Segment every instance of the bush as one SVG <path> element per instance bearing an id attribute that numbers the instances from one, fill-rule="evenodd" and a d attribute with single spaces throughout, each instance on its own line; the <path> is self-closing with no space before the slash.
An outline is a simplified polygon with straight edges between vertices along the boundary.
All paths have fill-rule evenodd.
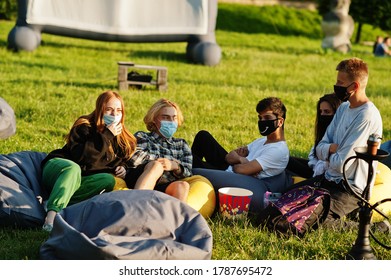
<path id="1" fill-rule="evenodd" d="M 17 13 L 17 1 L 13 0 L 0 0 L 0 20 L 7 20 L 16 19 Z"/>

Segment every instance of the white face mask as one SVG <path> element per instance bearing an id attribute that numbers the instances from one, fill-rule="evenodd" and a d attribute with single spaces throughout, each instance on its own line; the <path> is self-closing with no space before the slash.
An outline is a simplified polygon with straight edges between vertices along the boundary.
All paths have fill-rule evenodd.
<path id="1" fill-rule="evenodd" d="M 114 116 L 109 114 L 105 114 L 103 117 L 104 122 L 106 126 L 108 126 L 112 124 L 112 123 L 117 124 L 121 121 L 122 117 L 122 115 L 118 115 Z"/>

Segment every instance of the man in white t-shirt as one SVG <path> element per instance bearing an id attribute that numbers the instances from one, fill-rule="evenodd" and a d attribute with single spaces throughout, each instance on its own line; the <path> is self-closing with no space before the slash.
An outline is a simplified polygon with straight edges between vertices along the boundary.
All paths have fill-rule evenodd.
<path id="1" fill-rule="evenodd" d="M 289 151 L 287 145 L 285 141 L 269 142 L 267 137 L 263 137 L 257 139 L 246 146 L 242 148 L 247 150 L 247 156 L 243 159 L 237 159 L 243 162 L 228 166 L 227 171 L 235 172 L 240 174 L 251 175 L 260 179 L 277 175 L 281 173 L 284 168 L 287 164 L 287 154 L 289 160 Z M 234 158 L 233 153 L 229 157 Z M 260 172 L 256 173 L 257 169 Z"/>
<path id="2" fill-rule="evenodd" d="M 226 186 L 233 186 L 245 188 L 250 190 L 254 193 L 252 203 L 256 211 L 262 208 L 263 202 L 260 202 L 265 191 L 282 192 L 286 186 L 285 169 L 289 160 L 289 150 L 285 140 L 284 131 L 284 124 L 286 116 L 286 108 L 280 99 L 274 97 L 271 97 L 260 100 L 256 107 L 258 115 L 258 124 L 259 132 L 263 137 L 257 139 L 249 144 L 228 152 L 221 146 L 209 132 L 205 131 L 198 132 L 193 142 L 192 148 L 193 158 L 193 173 L 202 175 L 209 179 L 216 189 Z M 278 178 L 278 182 L 275 181 L 269 185 L 266 185 L 261 181 L 268 178 Z"/>

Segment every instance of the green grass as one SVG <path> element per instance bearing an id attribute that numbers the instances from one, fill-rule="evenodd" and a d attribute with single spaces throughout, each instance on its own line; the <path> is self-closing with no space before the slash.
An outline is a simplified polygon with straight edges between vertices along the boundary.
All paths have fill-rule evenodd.
<path id="1" fill-rule="evenodd" d="M 126 125 L 132 131 L 145 130 L 142 119 L 148 108 L 159 98 L 166 97 L 180 104 L 185 116 L 185 122 L 175 136 L 184 138 L 191 144 L 196 132 L 202 129 L 209 130 L 228 150 L 251 141 L 259 136 L 255 106 L 260 99 L 270 96 L 279 96 L 287 106 L 286 137 L 292 155 L 306 157 L 312 144 L 316 102 L 321 95 L 332 92 L 336 77 L 335 67 L 340 60 L 354 56 L 364 59 L 370 67 L 370 79 L 367 93 L 383 115 L 384 141 L 391 139 L 390 109 L 391 103 L 390 80 L 391 59 L 379 59 L 372 56 L 370 46 L 354 45 L 351 54 L 324 52 L 321 48 L 322 33 L 320 27 L 320 17 L 314 12 L 278 7 L 260 7 L 229 4 L 219 4 L 219 14 L 216 33 L 217 40 L 222 50 L 222 59 L 219 65 L 212 67 L 191 64 L 186 61 L 186 43 L 123 43 L 92 41 L 42 34 L 43 44 L 33 52 L 11 52 L 6 49 L 6 38 L 14 23 L 0 20 L 0 69 L 1 96 L 14 108 L 17 119 L 17 132 L 15 136 L 0 142 L 1 153 L 10 153 L 23 150 L 30 150 L 47 152 L 64 145 L 64 138 L 77 116 L 93 111 L 96 96 L 108 89 L 117 89 L 117 61 L 133 61 L 140 64 L 168 66 L 168 92 L 159 92 L 150 87 L 140 91 L 132 90 L 121 92 L 126 104 Z M 213 259 L 323 259 L 328 260 L 343 259 L 357 236 L 356 231 L 335 231 L 319 230 L 301 239 L 294 237 L 284 239 L 254 227 L 247 223 L 230 223 L 215 217 L 209 221 L 214 237 Z M 38 230 L 18 230 L 7 228 L 0 230 L 0 259 L 38 259 L 39 246 L 47 238 L 47 234 Z M 391 252 L 371 242 L 378 259 L 391 259 Z M 373 40 L 381 31 L 364 25 L 363 40 Z"/>

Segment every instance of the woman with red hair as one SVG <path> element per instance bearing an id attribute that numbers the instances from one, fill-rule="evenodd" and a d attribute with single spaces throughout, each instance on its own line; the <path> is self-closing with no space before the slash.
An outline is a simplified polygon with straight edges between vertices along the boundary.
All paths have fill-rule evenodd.
<path id="1" fill-rule="evenodd" d="M 97 97 L 95 110 L 89 114 L 79 117 L 75 122 L 66 138 L 66 143 L 64 147 L 50 152 L 42 162 L 42 183 L 50 195 L 47 202 L 47 215 L 43 226 L 44 230 L 51 231 L 56 213 L 68 205 L 82 201 L 100 193 L 113 190 L 115 183 L 115 176 L 124 179 L 126 174 L 126 163 L 132 156 L 136 148 L 136 138 L 125 128 L 125 111 L 123 99 L 117 92 L 107 91 Z"/>

